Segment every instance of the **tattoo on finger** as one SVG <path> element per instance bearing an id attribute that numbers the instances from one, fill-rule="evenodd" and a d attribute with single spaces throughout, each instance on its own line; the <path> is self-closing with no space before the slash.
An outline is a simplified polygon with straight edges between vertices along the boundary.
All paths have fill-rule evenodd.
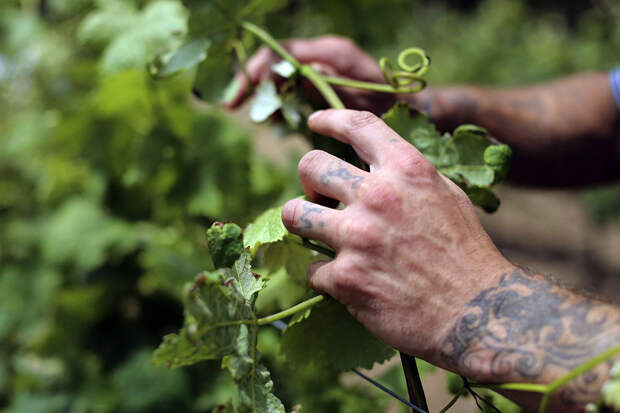
<path id="1" fill-rule="evenodd" d="M 303 204 L 304 213 L 300 217 L 300 219 L 303 224 L 302 229 L 314 229 L 314 224 L 310 218 L 310 215 L 314 213 L 319 214 L 323 213 L 324 209 L 308 202 Z M 320 228 L 324 227 L 324 222 L 319 220 L 318 224 Z"/>
<path id="2" fill-rule="evenodd" d="M 365 177 L 360 175 L 356 175 L 350 172 L 348 168 L 345 165 L 345 163 L 340 161 L 341 162 L 331 162 L 328 167 L 328 170 L 322 175 L 320 179 L 322 184 L 327 185 L 334 179 L 340 179 L 344 181 L 351 181 L 351 188 L 356 188 L 359 183 L 365 179 Z"/>

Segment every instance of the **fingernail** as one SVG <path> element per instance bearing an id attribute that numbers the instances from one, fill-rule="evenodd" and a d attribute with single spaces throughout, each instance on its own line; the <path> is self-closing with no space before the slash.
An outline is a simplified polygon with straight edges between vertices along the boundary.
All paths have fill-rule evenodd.
<path id="1" fill-rule="evenodd" d="M 308 119 L 308 122 L 312 121 L 312 120 L 323 112 L 325 111 L 323 110 L 318 110 L 311 114 Z"/>

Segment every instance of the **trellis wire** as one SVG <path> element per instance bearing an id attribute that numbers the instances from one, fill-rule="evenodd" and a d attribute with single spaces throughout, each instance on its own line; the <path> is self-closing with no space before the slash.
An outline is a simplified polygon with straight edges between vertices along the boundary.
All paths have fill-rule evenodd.
<path id="1" fill-rule="evenodd" d="M 400 396 L 396 393 L 390 389 L 366 375 L 360 371 L 356 369 L 352 369 L 351 371 L 376 387 L 407 406 L 415 411 L 419 413 L 428 413 L 427 411 L 420 408 L 411 402 Z M 287 327 L 286 323 L 280 320 L 278 320 L 271 323 L 272 326 L 281 331 L 283 331 Z"/>

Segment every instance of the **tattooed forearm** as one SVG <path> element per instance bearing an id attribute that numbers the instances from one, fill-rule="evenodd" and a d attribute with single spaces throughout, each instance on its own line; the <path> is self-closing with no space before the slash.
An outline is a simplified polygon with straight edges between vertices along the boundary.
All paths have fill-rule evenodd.
<path id="1" fill-rule="evenodd" d="M 328 169 L 321 177 L 321 183 L 326 185 L 330 183 L 333 178 L 339 179 L 351 182 L 351 188 L 356 188 L 357 186 L 365 177 L 353 174 L 352 174 L 346 166 L 345 162 L 340 161 L 338 162 L 332 162 L 328 165 Z"/>
<path id="2" fill-rule="evenodd" d="M 491 382 L 550 382 L 564 374 L 620 341 L 620 313 L 618 309 L 604 303 L 581 297 L 550 283 L 541 277 L 529 275 L 518 269 L 512 273 L 504 275 L 497 286 L 484 290 L 467 305 L 465 314 L 456 322 L 442 346 L 441 357 L 448 366 L 477 380 Z M 571 382 L 558 393 L 558 401 L 569 406 L 579 406 L 596 399 L 609 372 L 610 364 L 604 364 L 593 369 Z"/>
<path id="3" fill-rule="evenodd" d="M 531 185 L 548 187 L 581 186 L 617 179 L 620 175 L 620 153 L 617 142 L 620 137 L 620 118 L 612 96 L 607 73 L 589 73 L 567 77 L 551 82 L 532 86 L 515 88 L 481 88 L 465 86 L 438 88 L 429 93 L 432 98 L 430 111 L 439 128 L 443 130 L 451 130 L 463 123 L 473 123 L 486 128 L 496 139 L 511 146 L 514 154 L 513 166 L 509 178 L 514 182 Z"/>
<path id="4" fill-rule="evenodd" d="M 303 224 L 303 229 L 310 229 L 314 228 L 314 222 L 310 219 L 310 215 L 314 213 L 319 214 L 323 213 L 323 208 L 314 206 L 310 203 L 307 202 L 303 204 L 304 213 L 299 218 Z M 324 226 L 323 221 L 319 221 L 318 224 L 320 227 Z"/>

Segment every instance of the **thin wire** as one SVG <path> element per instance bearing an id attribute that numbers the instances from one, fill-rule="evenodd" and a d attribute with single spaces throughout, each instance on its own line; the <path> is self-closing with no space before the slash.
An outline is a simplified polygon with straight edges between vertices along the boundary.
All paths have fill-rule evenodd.
<path id="1" fill-rule="evenodd" d="M 353 372 L 373 385 L 401 402 L 410 408 L 414 410 L 419 413 L 429 413 L 414 404 L 407 400 L 403 398 L 385 386 L 357 370 L 358 369 L 352 369 L 352 373 Z M 287 324 L 280 320 L 278 320 L 271 323 L 272 326 L 281 331 L 283 331 L 287 326 Z"/>
<path id="2" fill-rule="evenodd" d="M 422 413 L 429 413 L 414 404 L 395 393 L 391 390 L 380 383 L 365 375 L 356 369 L 352 369 L 352 371 L 375 386 L 376 387 L 385 392 L 417 412 Z"/>

